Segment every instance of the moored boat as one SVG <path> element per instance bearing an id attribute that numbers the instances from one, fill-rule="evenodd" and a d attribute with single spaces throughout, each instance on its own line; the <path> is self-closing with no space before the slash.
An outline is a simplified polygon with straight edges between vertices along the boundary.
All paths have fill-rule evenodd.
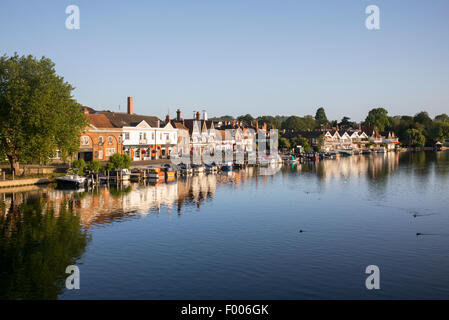
<path id="1" fill-rule="evenodd" d="M 86 186 L 89 184 L 89 179 L 85 177 L 74 174 L 70 174 L 63 176 L 55 179 L 58 186 L 58 187 L 62 187 L 79 188 Z"/>
<path id="2" fill-rule="evenodd" d="M 148 179 L 153 180 L 161 180 L 165 179 L 165 172 L 162 168 L 156 167 L 150 167 L 147 169 L 148 175 Z"/>
<path id="3" fill-rule="evenodd" d="M 218 167 L 214 164 L 216 163 L 211 163 L 213 164 L 205 164 L 205 168 L 206 172 L 216 172 L 218 171 Z"/>
<path id="4" fill-rule="evenodd" d="M 222 164 L 221 169 L 223 171 L 232 171 L 233 167 L 233 163 L 231 162 L 226 162 Z"/>

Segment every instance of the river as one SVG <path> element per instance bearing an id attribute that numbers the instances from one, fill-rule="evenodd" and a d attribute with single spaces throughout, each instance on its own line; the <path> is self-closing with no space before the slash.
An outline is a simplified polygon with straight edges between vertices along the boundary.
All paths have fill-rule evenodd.
<path id="1" fill-rule="evenodd" d="M 1 212 L 0 217 L 0 298 L 7 299 L 391 299 L 443 299 L 449 296 L 449 151 L 434 153 L 393 153 L 365 156 L 352 156 L 339 159 L 278 167 L 274 175 L 259 175 L 255 167 L 226 174 L 200 175 L 160 184 L 139 183 L 99 188 L 83 192 L 58 191 L 52 186 L 0 189 Z M 65 289 L 65 267 L 76 264 L 80 271 L 80 290 Z M 380 269 L 380 290 L 367 290 L 365 268 L 374 264 Z"/>

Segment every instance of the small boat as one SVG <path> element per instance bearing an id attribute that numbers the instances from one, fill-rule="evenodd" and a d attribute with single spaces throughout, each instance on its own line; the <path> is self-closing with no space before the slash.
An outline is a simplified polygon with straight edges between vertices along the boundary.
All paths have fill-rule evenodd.
<path id="1" fill-rule="evenodd" d="M 89 185 L 89 179 L 85 177 L 74 174 L 70 174 L 63 176 L 55 179 L 58 187 L 62 187 L 62 188 L 66 187 L 75 188 L 79 188 L 84 187 Z"/>
<path id="2" fill-rule="evenodd" d="M 151 180 L 161 180 L 165 179 L 165 170 L 161 168 L 157 167 L 149 167 L 147 170 L 148 173 L 147 178 Z"/>
<path id="3" fill-rule="evenodd" d="M 176 172 L 174 168 L 167 166 L 165 166 L 164 170 L 163 168 L 165 175 L 165 179 L 168 180 L 173 180 L 175 177 Z"/>
<path id="4" fill-rule="evenodd" d="M 216 163 L 211 163 L 213 164 L 205 164 L 205 168 L 206 172 L 216 172 L 218 171 L 218 167 L 214 164 Z"/>
<path id="5" fill-rule="evenodd" d="M 233 167 L 233 163 L 231 162 L 225 162 L 223 165 L 222 163 L 221 170 L 226 172 L 227 171 L 232 171 Z"/>
<path id="6" fill-rule="evenodd" d="M 352 152 L 350 151 L 340 151 L 340 154 L 346 157 L 347 156 L 351 156 L 352 154 Z"/>

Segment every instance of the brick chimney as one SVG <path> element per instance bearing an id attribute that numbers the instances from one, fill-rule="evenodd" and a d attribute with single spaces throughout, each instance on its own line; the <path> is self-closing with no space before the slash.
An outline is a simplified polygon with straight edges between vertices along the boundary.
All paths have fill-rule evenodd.
<path id="1" fill-rule="evenodd" d="M 168 113 L 166 116 L 165 122 L 168 123 L 170 122 L 170 116 Z"/>
<path id="2" fill-rule="evenodd" d="M 198 110 L 198 112 L 196 112 L 196 120 L 199 121 L 201 120 L 201 114 Z"/>
<path id="3" fill-rule="evenodd" d="M 129 114 L 133 114 L 133 99 L 132 97 L 128 97 L 127 100 L 127 113 Z"/>
<path id="4" fill-rule="evenodd" d="M 176 117 L 177 121 L 181 121 L 181 110 L 179 109 L 178 108 L 176 112 L 177 114 L 177 119 Z"/>

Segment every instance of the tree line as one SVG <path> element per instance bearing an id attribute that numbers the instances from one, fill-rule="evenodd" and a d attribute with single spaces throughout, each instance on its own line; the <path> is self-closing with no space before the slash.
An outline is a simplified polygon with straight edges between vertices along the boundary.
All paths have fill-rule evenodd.
<path id="1" fill-rule="evenodd" d="M 432 119 L 426 111 L 422 111 L 413 116 L 404 115 L 390 116 L 385 108 L 373 108 L 369 112 L 364 121 L 359 124 L 363 127 L 376 130 L 382 133 L 394 132 L 403 146 L 412 147 L 433 146 L 437 142 L 443 142 L 449 138 L 449 116 L 445 113 L 438 115 Z M 350 117 L 344 116 L 340 121 L 336 120 L 328 120 L 326 113 L 322 106 L 316 110 L 315 116 L 307 115 L 302 117 L 293 115 L 291 116 L 263 116 L 255 118 L 248 114 L 236 117 L 228 116 L 213 119 L 230 121 L 235 120 L 241 121 L 247 125 L 254 124 L 258 120 L 259 126 L 267 123 L 267 128 L 273 128 L 295 132 L 311 130 L 339 128 L 340 129 L 358 129 L 359 123 L 352 121 Z M 305 145 L 308 147 L 305 142 L 297 144 L 299 142 L 289 141 L 295 145 Z"/>

